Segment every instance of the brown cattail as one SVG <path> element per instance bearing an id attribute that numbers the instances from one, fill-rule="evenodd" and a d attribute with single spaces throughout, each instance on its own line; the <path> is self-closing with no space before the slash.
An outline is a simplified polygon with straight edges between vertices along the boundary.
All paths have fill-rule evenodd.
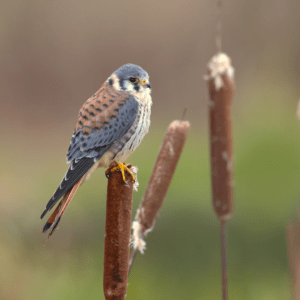
<path id="1" fill-rule="evenodd" d="M 231 120 L 231 105 L 234 89 L 234 69 L 232 68 L 230 59 L 225 53 L 221 53 L 214 56 L 208 64 L 208 86 L 210 99 L 209 106 L 210 130 L 211 162 L 212 191 L 213 195 L 213 207 L 219 219 L 224 220 L 231 218 L 233 207 L 233 158 L 232 143 Z"/>
<path id="2" fill-rule="evenodd" d="M 234 89 L 234 69 L 232 68 L 230 59 L 225 53 L 219 53 L 211 59 L 208 65 L 208 85 L 210 101 L 209 106 L 210 138 L 211 162 L 211 174 L 212 184 L 213 206 L 215 211 L 220 221 L 221 253 L 222 290 L 222 300 L 228 300 L 228 295 L 227 261 L 226 252 L 227 247 L 226 226 L 226 220 L 231 219 L 233 208 L 233 158 L 232 143 L 231 120 L 231 105 Z"/>
<path id="3" fill-rule="evenodd" d="M 166 194 L 182 151 L 185 141 L 187 137 L 190 124 L 186 121 L 173 121 L 169 126 L 165 136 L 159 153 L 151 176 L 143 199 L 137 211 L 133 225 L 133 245 L 134 249 L 131 256 L 130 265 L 131 267 L 137 248 L 143 253 L 145 247 L 145 243 L 142 238 L 148 232 L 152 230 Z"/>
<path id="4" fill-rule="evenodd" d="M 126 182 L 123 181 L 122 176 L 120 172 L 115 171 L 110 176 L 108 180 L 105 234 L 104 259 L 104 267 L 103 284 L 105 299 L 110 300 L 116 299 L 121 300 L 125 298 L 127 288 L 130 246 L 131 221 L 132 211 L 132 204 L 133 182 L 131 175 L 126 171 L 125 174 Z M 105 173 L 109 173 L 111 168 L 109 168 Z"/>

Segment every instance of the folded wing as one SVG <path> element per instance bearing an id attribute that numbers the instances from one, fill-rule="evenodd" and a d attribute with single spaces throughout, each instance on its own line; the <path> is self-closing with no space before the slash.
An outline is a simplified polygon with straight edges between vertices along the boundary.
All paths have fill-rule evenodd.
<path id="1" fill-rule="evenodd" d="M 47 204 L 45 210 L 40 217 L 43 218 L 48 211 L 52 209 L 62 196 L 71 190 L 74 185 L 80 180 L 93 165 L 97 161 L 101 158 L 106 151 L 127 132 L 134 122 L 136 118 L 138 109 L 138 103 L 135 98 L 126 93 L 121 94 L 109 88 L 108 84 L 105 85 L 83 105 L 79 113 L 78 120 L 70 145 L 67 155 L 67 161 L 71 162 L 68 170 L 59 186 Z"/>

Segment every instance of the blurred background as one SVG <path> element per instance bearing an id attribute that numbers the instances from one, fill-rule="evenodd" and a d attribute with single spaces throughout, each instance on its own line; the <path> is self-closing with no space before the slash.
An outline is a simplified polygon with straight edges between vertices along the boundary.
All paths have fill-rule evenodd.
<path id="1" fill-rule="evenodd" d="M 134 193 L 133 205 L 135 213 L 146 188 L 159 148 L 168 124 L 174 119 L 181 118 L 184 107 L 189 107 L 185 117 L 191 124 L 189 136 L 155 228 L 147 237 L 147 251 L 137 257 L 130 276 L 127 299 L 221 299 L 221 285 L 219 235 L 219 223 L 212 209 L 209 160 L 207 87 L 203 78 L 208 61 L 215 53 L 216 1 L 73 1 L 1 0 L 0 5 L 0 96 L 1 100 L 0 187 L 0 299 L 104 299 L 102 287 L 104 226 L 105 222 L 106 180 L 103 170 L 98 170 L 92 178 L 80 188 L 60 223 L 60 227 L 48 242 L 40 233 L 46 220 L 40 220 L 40 215 L 67 170 L 65 157 L 81 105 L 98 89 L 111 73 L 126 62 L 141 65 L 149 73 L 153 91 L 152 123 L 149 133 L 129 161 L 138 167 L 139 191 Z M 300 75 L 299 0 L 283 1 L 229 1 L 224 2 L 222 10 L 223 49 L 231 58 L 235 68 L 236 91 L 233 103 L 233 118 L 235 169 L 235 212 L 228 225 L 229 299 L 292 299 L 285 239 L 285 229 L 288 222 L 296 219 L 299 201 L 300 183 L 300 124 L 296 117 Z"/>

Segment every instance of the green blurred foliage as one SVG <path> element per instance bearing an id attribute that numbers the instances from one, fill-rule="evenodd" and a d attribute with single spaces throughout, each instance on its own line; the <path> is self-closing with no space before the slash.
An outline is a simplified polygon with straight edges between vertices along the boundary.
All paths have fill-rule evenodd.
<path id="1" fill-rule="evenodd" d="M 1 160 L 0 185 L 1 196 L 0 223 L 0 299 L 103 299 L 102 284 L 106 181 L 104 170 L 100 170 L 86 183 L 78 191 L 54 235 L 45 243 L 46 237 L 39 234 L 45 222 L 39 219 L 40 214 L 66 171 L 65 155 L 80 106 L 118 66 L 128 62 L 139 64 L 149 72 L 153 90 L 153 109 L 151 130 L 129 162 L 138 166 L 139 191 L 134 194 L 133 206 L 135 212 L 146 188 L 165 130 L 171 121 L 180 117 L 184 106 L 188 107 L 186 117 L 191 123 L 191 130 L 155 228 L 147 237 L 147 249 L 144 255 L 138 255 L 130 275 L 127 295 L 127 299 L 221 299 L 220 270 L 219 223 L 212 209 L 211 198 L 206 88 L 203 76 L 206 71 L 206 64 L 215 51 L 215 2 L 209 1 L 100 2 L 59 1 L 43 2 L 29 1 L 1 1 L 0 6 L 0 61 L 1 133 L 0 156 Z M 296 108 L 299 95 L 299 3 L 295 1 L 257 1 L 227 1 L 223 8 L 223 47 L 232 59 L 236 72 L 236 92 L 233 104 L 233 118 L 235 165 L 235 212 L 228 224 L 229 299 L 291 299 L 290 283 L 285 242 L 285 226 L 296 218 L 299 199 L 300 163 L 300 125 L 296 117 Z"/>

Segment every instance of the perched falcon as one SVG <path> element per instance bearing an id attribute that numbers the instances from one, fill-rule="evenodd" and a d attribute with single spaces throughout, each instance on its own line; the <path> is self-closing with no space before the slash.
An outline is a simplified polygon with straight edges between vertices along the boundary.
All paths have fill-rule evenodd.
<path id="1" fill-rule="evenodd" d="M 148 74 L 141 67 L 131 64 L 126 64 L 113 73 L 96 93 L 85 102 L 79 112 L 78 119 L 70 144 L 67 155 L 67 162 L 71 162 L 69 168 L 57 189 L 47 204 L 44 212 L 42 213 L 41 218 L 63 197 L 43 228 L 43 233 L 50 229 L 49 237 L 53 233 L 72 198 L 81 184 L 90 177 L 93 171 L 99 167 L 108 168 L 115 160 L 123 175 L 125 181 L 124 170 L 130 171 L 126 168 L 125 160 L 137 147 L 149 129 L 150 123 L 150 117 L 152 101 L 151 96 L 151 87 Z"/>

